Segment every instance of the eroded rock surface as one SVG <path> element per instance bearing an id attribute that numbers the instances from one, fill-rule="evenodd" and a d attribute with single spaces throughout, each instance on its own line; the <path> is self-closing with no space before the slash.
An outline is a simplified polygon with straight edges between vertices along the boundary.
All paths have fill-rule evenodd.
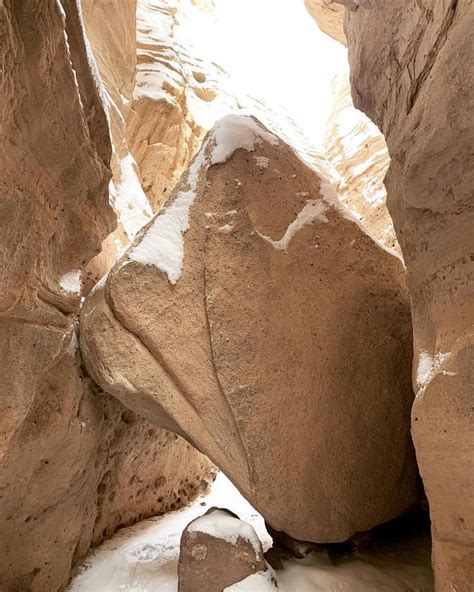
<path id="1" fill-rule="evenodd" d="M 207 474 L 210 464 L 186 443 L 140 419 L 100 390 L 83 371 L 77 348 L 77 317 L 81 296 L 81 275 L 90 259 L 100 251 L 103 240 L 115 227 L 115 216 L 109 204 L 109 190 L 111 149 L 108 125 L 83 30 L 79 5 L 73 0 L 54 2 L 34 1 L 0 3 L 0 20 L 2 30 L 0 88 L 0 169 L 1 189 L 0 368 L 2 377 L 0 399 L 0 589 L 4 592 L 56 592 L 67 583 L 72 564 L 90 548 L 119 527 L 146 515 L 177 507 L 204 487 L 201 481 Z"/>
<path id="2" fill-rule="evenodd" d="M 418 461 L 430 506 L 434 549 L 433 554 L 437 590 L 468 592 L 474 581 L 474 439 L 472 406 L 474 341 L 474 301 L 472 287 L 474 251 L 473 165 L 474 125 L 472 116 L 474 105 L 474 5 L 468 1 L 448 2 L 382 1 L 366 0 L 358 10 L 348 13 L 346 27 L 350 55 L 352 90 L 355 104 L 373 119 L 384 133 L 392 160 L 386 182 L 389 207 L 407 268 L 409 290 L 411 294 L 415 350 L 413 380 L 417 392 L 412 414 L 412 426 Z"/>
<path id="3" fill-rule="evenodd" d="M 211 508 L 202 516 L 190 522 L 184 531 L 181 538 L 178 568 L 179 581 L 178 592 L 199 592 L 203 590 L 207 592 L 221 592 L 231 586 L 253 575 L 263 576 L 267 579 L 272 579 L 263 555 L 261 544 L 255 531 L 251 525 L 242 521 L 233 513 L 225 509 Z"/>
<path id="4" fill-rule="evenodd" d="M 354 213 L 369 231 L 389 248 L 399 251 L 399 248 L 392 222 L 386 204 L 386 194 L 384 180 L 389 164 L 388 150 L 383 136 L 375 125 L 365 114 L 354 108 L 350 92 L 349 73 L 335 77 L 333 84 L 334 105 L 329 118 L 324 141 L 325 157 L 336 172 L 337 185 L 336 190 L 339 200 Z"/>
<path id="5" fill-rule="evenodd" d="M 344 7 L 332 0 L 305 0 L 305 5 L 307 9 L 316 22 L 319 27 L 323 32 L 344 45 L 347 45 L 347 43 L 343 27 Z"/>
<path id="6" fill-rule="evenodd" d="M 102 284 L 86 299 L 81 316 L 81 346 L 88 368 L 97 382 L 128 406 L 158 424 L 185 437 L 221 467 L 273 527 L 303 541 L 340 541 L 400 514 L 415 501 L 416 470 L 409 435 L 409 415 L 413 396 L 410 385 L 411 323 L 401 261 L 370 238 L 338 202 L 323 173 L 309 169 L 286 144 L 249 117 L 229 116 L 215 126 L 167 205 L 139 235 Z"/>

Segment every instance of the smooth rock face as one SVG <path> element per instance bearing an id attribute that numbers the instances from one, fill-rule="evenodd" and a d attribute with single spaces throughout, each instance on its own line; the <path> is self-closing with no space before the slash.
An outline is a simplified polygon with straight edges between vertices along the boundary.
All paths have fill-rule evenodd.
<path id="1" fill-rule="evenodd" d="M 109 123 L 113 151 L 110 164 L 112 173 L 112 179 L 109 185 L 109 199 L 116 214 L 118 223 L 116 230 L 103 241 L 101 252 L 90 261 L 82 277 L 83 292 L 88 293 L 101 277 L 109 271 L 119 255 L 129 243 L 136 233 L 152 216 L 152 210 L 139 181 L 137 165 L 130 151 L 127 140 L 127 123 L 130 118 L 133 93 L 136 81 L 136 0 L 97 1 L 93 0 L 82 0 L 83 15 L 86 32 L 102 83 L 102 96 Z"/>
<path id="2" fill-rule="evenodd" d="M 392 160 L 387 179 L 388 203 L 407 268 L 409 289 L 411 294 L 415 350 L 413 378 L 417 394 L 412 413 L 412 426 L 418 461 L 430 506 L 434 549 L 436 590 L 468 592 L 474 581 L 474 440 L 472 403 L 474 343 L 474 304 L 472 280 L 474 270 L 473 197 L 474 175 L 472 163 L 474 91 L 474 5 L 469 1 L 447 2 L 365 1 L 366 6 L 348 14 L 346 26 L 350 54 L 352 91 L 356 105 L 370 116 L 384 133 Z"/>
<path id="3" fill-rule="evenodd" d="M 190 522 L 184 531 L 181 538 L 178 568 L 179 583 L 177 592 L 220 592 L 254 574 L 267 572 L 268 568 L 264 558 L 261 544 L 252 526 L 242 521 L 233 513 L 224 509 L 211 508 L 202 516 Z"/>
<path id="4" fill-rule="evenodd" d="M 117 401 L 101 391 L 83 371 L 78 349 L 76 319 L 80 306 L 82 273 L 116 223 L 108 198 L 111 149 L 107 122 L 86 47 L 78 5 L 73 1 L 51 2 L 35 1 L 0 3 L 2 30 L 0 88 L 0 178 L 1 182 L 0 351 L 0 588 L 3 592 L 57 592 L 67 583 L 72 564 L 90 548 L 121 526 L 149 514 L 177 507 L 203 488 L 202 480 L 207 474 L 210 463 L 181 440 L 139 419 Z"/>
<path id="5" fill-rule="evenodd" d="M 287 145 L 250 118 L 229 116 L 217 124 L 167 205 L 139 235 L 105 281 L 86 299 L 81 316 L 81 347 L 88 368 L 95 380 L 129 407 L 158 424 L 185 437 L 221 467 L 273 527 L 301 540 L 321 542 L 340 541 L 400 514 L 415 501 L 416 470 L 409 435 L 409 415 L 413 396 L 410 385 L 411 323 L 401 261 L 373 241 L 339 204 L 323 175 L 308 168 Z"/>

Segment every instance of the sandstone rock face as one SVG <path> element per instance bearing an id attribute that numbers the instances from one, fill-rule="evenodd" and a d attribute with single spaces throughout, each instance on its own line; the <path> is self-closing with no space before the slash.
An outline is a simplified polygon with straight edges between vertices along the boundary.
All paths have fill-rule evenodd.
<path id="1" fill-rule="evenodd" d="M 130 153 L 126 135 L 136 77 L 136 0 L 101 1 L 83 0 L 82 4 L 85 28 L 101 79 L 103 91 L 102 96 L 108 117 L 113 150 L 111 162 L 112 178 L 109 188 L 109 198 L 118 220 L 118 228 L 103 241 L 101 251 L 88 265 L 83 275 L 82 281 L 84 293 L 88 293 L 93 286 L 112 266 L 117 258 L 137 232 L 152 217 L 152 210 L 140 184 L 136 162 Z"/>
<path id="2" fill-rule="evenodd" d="M 145 515 L 176 507 L 199 490 L 210 465 L 186 443 L 134 416 L 117 401 L 102 392 L 82 370 L 77 347 L 76 318 L 81 300 L 81 273 L 115 225 L 115 216 L 109 204 L 108 188 L 111 151 L 108 126 L 84 35 L 79 7 L 75 1 L 51 2 L 37 0 L 26 3 L 14 1 L 0 4 L 2 29 L 0 89 L 1 94 L 0 161 L 2 234 L 1 238 L 0 349 L 1 387 L 0 402 L 0 589 L 4 592 L 56 592 L 66 584 L 73 562 L 121 525 Z"/>
<path id="3" fill-rule="evenodd" d="M 185 529 L 181 538 L 178 571 L 179 581 L 178 592 L 198 592 L 204 590 L 208 592 L 220 592 L 254 574 L 262 574 L 268 571 L 260 542 L 252 526 L 242 521 L 232 513 L 224 509 L 211 508 L 206 514 L 192 521 Z"/>
<path id="4" fill-rule="evenodd" d="M 185 437 L 220 466 L 273 527 L 301 540 L 321 542 L 340 541 L 392 518 L 410 506 L 415 498 L 416 471 L 409 435 L 409 416 L 413 394 L 410 386 L 411 326 L 402 262 L 371 239 L 339 204 L 324 175 L 308 168 L 286 144 L 249 117 L 229 116 L 216 125 L 167 205 L 138 236 L 107 277 L 87 298 L 81 314 L 81 347 L 88 368 L 95 380 L 129 407 L 154 422 Z"/>
<path id="5" fill-rule="evenodd" d="M 389 164 L 388 150 L 383 136 L 375 125 L 366 115 L 354 108 L 350 92 L 350 84 L 348 76 L 342 75 L 335 78 L 333 83 L 334 105 L 328 121 L 324 144 L 326 158 L 335 171 L 338 182 L 336 189 L 339 200 L 355 214 L 361 222 L 374 236 L 388 247 L 398 252 L 399 248 L 392 222 L 386 204 L 386 194 L 384 180 Z"/>
<path id="6" fill-rule="evenodd" d="M 412 427 L 419 465 L 430 505 L 434 549 L 433 553 L 437 590 L 468 592 L 474 581 L 474 477 L 473 456 L 474 444 L 472 395 L 474 346 L 474 302 L 472 290 L 474 238 L 472 230 L 474 222 L 472 148 L 474 144 L 474 125 L 472 116 L 474 104 L 474 66 L 472 50 L 474 43 L 474 6 L 469 1 L 447 2 L 365 1 L 366 6 L 348 14 L 346 26 L 350 54 L 352 90 L 355 104 L 372 118 L 384 133 L 392 160 L 387 179 L 388 203 L 407 268 L 414 327 L 414 382 L 417 392 L 412 414 Z"/>
<path id="7" fill-rule="evenodd" d="M 343 27 L 344 7 L 332 0 L 305 0 L 305 6 L 318 25 L 321 30 L 332 38 L 346 46 L 347 44 Z"/>

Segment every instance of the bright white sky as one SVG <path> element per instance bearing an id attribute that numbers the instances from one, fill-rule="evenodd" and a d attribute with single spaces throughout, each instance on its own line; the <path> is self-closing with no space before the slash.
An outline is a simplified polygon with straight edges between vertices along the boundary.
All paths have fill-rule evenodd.
<path id="1" fill-rule="evenodd" d="M 340 44 L 321 32 L 307 11 L 302 0 L 215 0 L 222 46 L 226 49 L 226 63 L 230 63 L 233 74 L 248 85 L 248 93 L 275 100 L 285 106 L 291 116 L 298 121 L 304 119 L 305 127 L 312 122 L 307 119 L 309 114 L 316 129 L 321 121 L 325 122 L 331 103 L 330 83 L 335 74 L 347 68 L 347 50 Z"/>
<path id="2" fill-rule="evenodd" d="M 264 99 L 270 104 L 279 103 L 299 125 L 309 140 L 319 146 L 332 103 L 330 84 L 335 74 L 347 71 L 347 51 L 342 45 L 320 31 L 316 24 L 307 11 L 302 0 L 215 0 L 217 22 L 200 37 L 200 48 L 210 58 L 223 66 L 242 90 L 250 95 Z M 194 27 L 200 28 L 200 23 L 194 22 Z M 196 40 L 196 28 L 193 35 Z"/>

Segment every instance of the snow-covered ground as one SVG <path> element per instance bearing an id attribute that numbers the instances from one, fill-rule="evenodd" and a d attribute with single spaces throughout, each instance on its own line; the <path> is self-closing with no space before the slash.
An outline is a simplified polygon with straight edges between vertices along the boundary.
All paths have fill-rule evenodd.
<path id="1" fill-rule="evenodd" d="M 90 554 L 79 568 L 67 592 L 177 592 L 177 566 L 181 533 L 190 521 L 206 512 L 209 507 L 215 506 L 228 508 L 253 526 L 265 548 L 269 547 L 272 541 L 265 528 L 263 519 L 240 494 L 224 475 L 220 473 L 211 490 L 210 494 L 195 501 L 191 506 L 164 516 L 150 519 L 120 531 Z M 287 561 L 283 570 L 277 572 L 280 592 L 433 592 L 429 542 L 424 534 L 407 541 L 403 544 L 387 546 L 375 553 L 364 553 L 342 559 L 334 565 L 324 553 L 313 553 L 304 560 Z"/>

